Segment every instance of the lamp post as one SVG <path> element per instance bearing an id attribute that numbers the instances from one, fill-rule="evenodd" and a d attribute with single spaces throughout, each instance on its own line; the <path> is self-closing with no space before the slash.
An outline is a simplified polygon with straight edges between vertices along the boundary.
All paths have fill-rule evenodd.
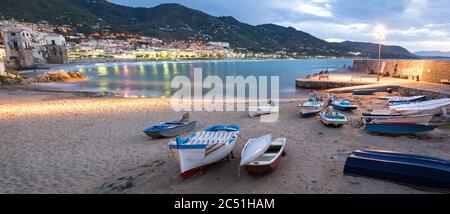
<path id="1" fill-rule="evenodd" d="M 379 44 L 378 61 L 378 66 L 377 79 L 378 83 L 380 81 L 381 65 L 381 57 L 382 45 L 382 41 L 385 37 L 386 32 L 384 27 L 382 25 L 378 25 L 375 30 L 376 36 L 378 40 L 379 38 Z"/>

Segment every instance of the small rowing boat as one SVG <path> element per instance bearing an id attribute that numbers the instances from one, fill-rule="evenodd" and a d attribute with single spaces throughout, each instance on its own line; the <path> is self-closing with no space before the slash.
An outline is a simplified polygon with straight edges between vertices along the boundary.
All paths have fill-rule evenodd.
<path id="1" fill-rule="evenodd" d="M 359 90 L 354 90 L 353 93 L 355 95 L 371 95 L 373 94 L 378 90 L 374 89 L 363 89 Z"/>
<path id="2" fill-rule="evenodd" d="M 331 115 L 324 113 L 326 112 L 322 112 L 321 111 L 320 116 L 322 123 L 328 126 L 330 126 L 331 125 L 336 127 L 344 125 L 348 123 L 348 119 L 347 118 L 344 114 L 338 113 L 334 113 Z"/>
<path id="3" fill-rule="evenodd" d="M 387 100 L 391 103 L 404 102 L 413 102 L 426 101 L 426 96 L 414 96 L 408 97 L 390 96 L 385 96 L 383 97 L 379 97 L 379 99 Z"/>
<path id="4" fill-rule="evenodd" d="M 443 98 L 445 99 L 432 100 L 420 102 L 412 104 L 399 105 L 395 106 L 390 106 L 390 109 L 396 112 L 404 114 L 428 114 L 437 115 L 441 113 L 442 113 L 443 109 L 448 109 L 450 106 L 450 98 Z"/>
<path id="5" fill-rule="evenodd" d="M 337 100 L 336 100 L 332 102 L 332 105 L 334 109 L 344 111 L 351 111 L 356 110 L 360 107 L 357 105 L 352 105 L 350 101 L 351 100 L 345 100 L 341 102 Z"/>
<path id="6" fill-rule="evenodd" d="M 159 124 L 145 129 L 143 130 L 146 135 L 152 138 L 170 138 L 175 137 L 190 131 L 194 130 L 195 127 L 197 122 L 195 121 L 180 122 L 178 121 L 171 121 L 173 122 L 168 122 Z"/>
<path id="7" fill-rule="evenodd" d="M 362 120 L 364 124 L 369 123 L 399 123 L 426 124 L 430 123 L 430 122 L 433 117 L 434 116 L 430 114 L 416 115 L 379 115 L 363 114 L 362 119 Z"/>
<path id="8" fill-rule="evenodd" d="M 178 137 L 169 143 L 169 148 L 178 151 L 179 164 L 182 178 L 187 179 L 193 175 L 201 168 L 222 160 L 231 154 L 237 140 L 240 130 L 240 126 L 212 126 L 200 132 L 195 132 L 188 138 L 182 138 Z"/>
<path id="9" fill-rule="evenodd" d="M 285 146 L 286 142 L 286 138 L 279 138 L 272 140 L 272 135 L 267 135 L 254 139 L 250 139 L 245 146 L 242 152 L 241 157 L 241 161 L 240 166 L 244 166 L 247 171 L 252 174 L 257 175 L 265 174 L 276 170 L 280 163 L 282 159 Z"/>
<path id="10" fill-rule="evenodd" d="M 433 189 L 450 191 L 450 161 L 434 157 L 420 155 L 406 154 L 393 152 L 368 150 L 366 151 L 354 151 L 347 159 L 344 170 L 344 174 L 368 177 L 396 182 L 409 185 Z"/>
<path id="11" fill-rule="evenodd" d="M 279 106 L 250 106 L 249 109 L 248 114 L 249 112 L 249 117 L 252 118 L 259 116 L 266 115 L 275 114 L 279 112 Z"/>
<path id="12" fill-rule="evenodd" d="M 300 105 L 298 105 L 298 108 L 302 117 L 308 117 L 316 115 L 318 113 L 323 110 L 324 104 L 324 102 L 320 101 L 308 101 L 310 102 L 306 102 Z"/>
<path id="13" fill-rule="evenodd" d="M 390 122 L 384 122 L 382 123 L 366 123 L 364 126 L 364 130 L 369 133 L 388 134 L 407 134 L 418 133 L 432 131 L 438 126 L 431 124 L 422 124 L 412 123 Z"/>

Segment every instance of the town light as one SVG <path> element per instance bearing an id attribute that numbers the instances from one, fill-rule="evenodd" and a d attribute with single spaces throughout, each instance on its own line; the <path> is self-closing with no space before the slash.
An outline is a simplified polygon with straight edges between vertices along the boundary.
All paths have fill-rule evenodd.
<path id="1" fill-rule="evenodd" d="M 386 29 L 381 25 L 377 25 L 375 29 L 375 34 L 377 39 L 379 39 L 379 44 L 378 61 L 378 66 L 377 79 L 378 83 L 380 81 L 381 65 L 381 58 L 382 42 L 384 38 L 385 40 L 386 33 Z"/>

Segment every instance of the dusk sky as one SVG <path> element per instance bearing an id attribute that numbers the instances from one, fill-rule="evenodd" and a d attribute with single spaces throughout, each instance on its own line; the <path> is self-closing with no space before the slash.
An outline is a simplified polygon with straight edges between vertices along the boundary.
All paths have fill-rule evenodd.
<path id="1" fill-rule="evenodd" d="M 412 51 L 433 50 L 450 51 L 450 5 L 448 0 L 369 0 L 365 1 L 355 0 L 108 0 L 112 2 L 132 6 L 152 7 L 164 3 L 180 3 L 191 8 L 200 10 L 215 16 L 232 16 L 240 21 L 254 25 L 268 23 L 278 24 L 284 26 L 291 26 L 328 41 L 341 41 L 346 40 L 370 42 L 375 42 L 374 29 L 377 24 L 383 24 L 388 31 L 385 41 L 386 44 L 401 45 Z"/>

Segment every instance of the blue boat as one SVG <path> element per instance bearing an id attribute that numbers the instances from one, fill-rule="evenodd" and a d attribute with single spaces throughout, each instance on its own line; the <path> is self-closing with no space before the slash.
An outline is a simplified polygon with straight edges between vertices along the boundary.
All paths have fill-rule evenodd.
<path id="1" fill-rule="evenodd" d="M 356 110 L 360 107 L 357 105 L 352 105 L 350 101 L 349 100 L 345 100 L 341 102 L 340 102 L 337 100 L 335 100 L 332 104 L 333 108 L 337 110 L 346 111 L 351 111 Z"/>
<path id="2" fill-rule="evenodd" d="M 347 159 L 344 170 L 344 174 L 349 175 L 353 175 L 380 179 L 410 185 L 417 187 L 423 187 L 431 189 L 450 191 L 450 161 L 433 157 L 418 155 L 406 154 L 393 152 L 368 150 L 366 151 L 354 151 Z"/>
<path id="3" fill-rule="evenodd" d="M 437 126 L 432 124 L 428 124 L 406 123 L 397 123 L 393 122 L 391 123 L 369 123 L 365 124 L 364 129 L 365 131 L 370 133 L 389 134 L 408 134 L 424 132 L 433 131 Z"/>
<path id="4" fill-rule="evenodd" d="M 193 131 L 195 128 L 197 121 L 189 121 L 185 122 L 173 121 L 172 122 L 168 122 L 159 124 L 148 128 L 144 129 L 144 133 L 146 133 L 148 137 L 157 138 L 171 138 L 176 137 L 184 133 Z"/>
<path id="5" fill-rule="evenodd" d="M 353 93 L 355 95 L 371 95 L 373 94 L 378 90 L 374 89 L 363 89 L 359 90 L 354 90 Z"/>

